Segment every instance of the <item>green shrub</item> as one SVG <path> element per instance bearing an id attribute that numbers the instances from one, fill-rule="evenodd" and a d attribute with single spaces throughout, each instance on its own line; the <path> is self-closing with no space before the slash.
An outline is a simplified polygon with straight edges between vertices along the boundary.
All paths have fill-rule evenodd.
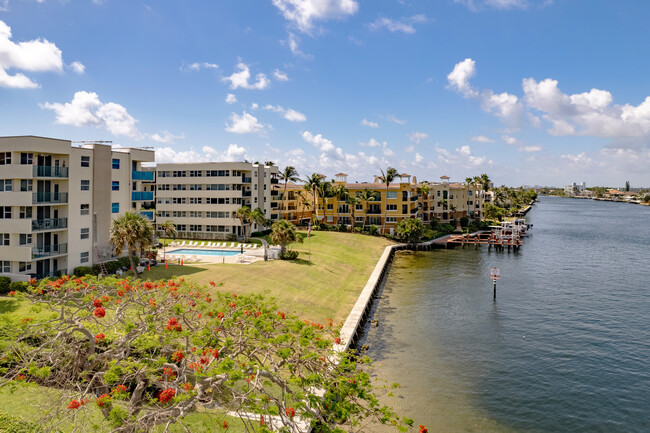
<path id="1" fill-rule="evenodd" d="M 342 224 L 341 223 L 338 227 L 338 231 L 341 232 L 346 232 L 348 231 L 348 227 L 346 225 Z"/>
<path id="2" fill-rule="evenodd" d="M 360 226 L 356 226 L 355 228 L 354 226 L 354 232 L 357 233 L 362 233 L 363 229 L 364 228 Z"/>
<path id="3" fill-rule="evenodd" d="M 379 229 L 377 226 L 373 225 L 371 225 L 368 229 L 368 233 L 375 236 L 379 234 Z"/>
<path id="4" fill-rule="evenodd" d="M 434 218 L 431 219 L 430 224 L 432 230 L 438 230 L 440 226 L 440 223 L 438 219 L 434 217 Z"/>
<path id="5" fill-rule="evenodd" d="M 28 282 L 16 281 L 11 283 L 9 287 L 10 291 L 21 292 L 26 292 L 28 287 Z"/>
<path id="6" fill-rule="evenodd" d="M 469 225 L 469 218 L 465 216 L 464 216 L 460 218 L 460 223 L 461 227 L 465 228 L 466 227 Z"/>
<path id="7" fill-rule="evenodd" d="M 292 250 L 288 250 L 283 253 L 280 254 L 280 259 L 285 260 L 295 260 L 298 256 L 299 255 L 298 251 Z"/>
<path id="8" fill-rule="evenodd" d="M 82 277 L 86 275 L 94 273 L 93 272 L 93 268 L 88 266 L 81 266 L 74 268 L 73 274 L 78 277 Z"/>
<path id="9" fill-rule="evenodd" d="M 42 432 L 41 428 L 35 424 L 17 417 L 11 416 L 4 413 L 0 413 L 0 432 L 15 433 L 35 433 Z"/>
<path id="10" fill-rule="evenodd" d="M 0 294 L 8 293 L 10 290 L 11 279 L 8 277 L 4 276 L 0 276 Z"/>

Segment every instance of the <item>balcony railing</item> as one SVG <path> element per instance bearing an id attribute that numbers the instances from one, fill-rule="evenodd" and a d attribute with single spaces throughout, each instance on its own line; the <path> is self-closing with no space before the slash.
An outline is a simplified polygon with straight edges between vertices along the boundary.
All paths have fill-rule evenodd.
<path id="1" fill-rule="evenodd" d="M 242 177 L 242 182 L 245 183 L 250 183 L 252 182 L 252 178 L 250 177 Z"/>
<path id="2" fill-rule="evenodd" d="M 35 274 L 30 274 L 31 278 L 34 278 L 38 280 L 46 278 L 57 278 L 63 275 L 67 275 L 67 269 L 59 269 L 59 270 L 47 273 Z"/>
<path id="3" fill-rule="evenodd" d="M 154 173 L 152 170 L 151 172 L 147 171 L 134 171 L 136 170 L 132 171 L 132 179 L 134 180 L 153 181 L 154 179 Z"/>
<path id="4" fill-rule="evenodd" d="M 132 201 L 152 201 L 153 199 L 153 192 L 149 191 L 150 192 L 144 191 L 133 191 L 132 194 Z"/>
<path id="5" fill-rule="evenodd" d="M 381 214 L 381 209 L 375 209 L 371 208 L 365 213 L 368 214 Z"/>
<path id="6" fill-rule="evenodd" d="M 412 196 L 410 200 L 413 202 L 413 201 L 417 201 L 419 197 L 420 196 Z"/>
<path id="7" fill-rule="evenodd" d="M 251 197 L 252 195 L 252 191 L 250 191 L 242 190 L 242 197 Z"/>
<path id="8" fill-rule="evenodd" d="M 33 166 L 33 177 L 46 177 L 67 178 L 68 176 L 68 167 L 50 166 Z"/>
<path id="9" fill-rule="evenodd" d="M 272 185 L 277 184 L 279 183 L 279 179 L 275 178 L 271 178 L 270 181 L 270 182 Z"/>
<path id="10" fill-rule="evenodd" d="M 279 191 L 277 190 L 271 190 L 270 194 L 273 198 L 273 196 L 277 196 L 279 195 Z"/>
<path id="11" fill-rule="evenodd" d="M 33 193 L 33 204 L 45 204 L 68 203 L 68 193 L 62 192 L 39 192 L 37 193 Z"/>
<path id="12" fill-rule="evenodd" d="M 68 218 L 57 218 L 53 219 L 49 218 L 45 219 L 32 220 L 32 231 L 49 230 L 53 230 L 66 229 L 68 226 Z"/>
<path id="13" fill-rule="evenodd" d="M 45 245 L 38 247 L 34 247 L 32 250 L 32 258 L 34 259 L 52 256 L 58 255 L 67 254 L 67 243 L 61 243 L 63 244 Z"/>

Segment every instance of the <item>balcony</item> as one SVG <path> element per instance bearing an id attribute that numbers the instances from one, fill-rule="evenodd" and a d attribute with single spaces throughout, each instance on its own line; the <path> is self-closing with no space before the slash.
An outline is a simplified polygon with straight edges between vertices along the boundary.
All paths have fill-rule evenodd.
<path id="1" fill-rule="evenodd" d="M 243 177 L 242 175 L 242 183 L 250 183 L 252 182 L 252 178 L 250 177 Z"/>
<path id="2" fill-rule="evenodd" d="M 153 192 L 149 191 L 150 192 L 142 191 L 136 191 L 132 192 L 132 201 L 153 201 Z"/>
<path id="3" fill-rule="evenodd" d="M 38 280 L 46 278 L 57 278 L 63 275 L 67 275 L 67 269 L 59 269 L 59 270 L 47 273 L 35 274 L 30 274 L 31 278 L 34 278 Z"/>
<path id="4" fill-rule="evenodd" d="M 381 209 L 377 208 L 370 208 L 366 213 L 366 214 L 371 215 L 375 214 L 376 215 L 381 214 Z"/>
<path id="5" fill-rule="evenodd" d="M 415 214 L 417 213 L 419 209 L 417 208 L 415 208 L 410 211 L 411 215 Z"/>
<path id="6" fill-rule="evenodd" d="M 270 182 L 272 185 L 279 184 L 279 179 L 275 178 L 271 178 L 270 181 Z"/>
<path id="7" fill-rule="evenodd" d="M 33 197 L 32 204 L 64 204 L 68 203 L 68 193 L 62 192 L 40 192 L 38 193 L 33 193 Z"/>
<path id="8" fill-rule="evenodd" d="M 278 209 L 278 203 L 276 202 L 271 202 L 271 209 Z"/>
<path id="9" fill-rule="evenodd" d="M 36 259 L 53 256 L 67 254 L 67 243 L 61 243 L 63 244 L 45 245 L 40 247 L 36 247 L 32 248 L 32 258 Z"/>
<path id="10" fill-rule="evenodd" d="M 64 178 L 68 178 L 68 167 L 50 166 L 33 166 L 33 177 L 45 177 Z"/>
<path id="11" fill-rule="evenodd" d="M 412 196 L 410 200 L 411 202 L 416 201 L 418 200 L 419 196 Z"/>
<path id="12" fill-rule="evenodd" d="M 132 180 L 153 181 L 154 179 L 154 172 L 152 171 L 134 171 L 136 170 L 132 171 Z"/>
<path id="13" fill-rule="evenodd" d="M 50 218 L 46 219 L 32 220 L 32 231 L 51 230 L 56 230 L 67 229 L 68 225 L 68 218 L 57 218 L 55 219 Z"/>
<path id="14" fill-rule="evenodd" d="M 279 195 L 279 191 L 277 190 L 271 190 L 270 194 L 272 197 L 277 196 Z"/>
<path id="15" fill-rule="evenodd" d="M 251 197 L 252 195 L 252 191 L 242 190 L 242 197 Z"/>

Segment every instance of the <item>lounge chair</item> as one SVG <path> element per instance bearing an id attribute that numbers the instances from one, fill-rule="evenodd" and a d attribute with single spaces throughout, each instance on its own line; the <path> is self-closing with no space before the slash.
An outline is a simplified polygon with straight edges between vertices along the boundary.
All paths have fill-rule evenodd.
<path id="1" fill-rule="evenodd" d="M 211 248 L 214 247 L 214 243 L 213 242 L 210 242 L 206 245 L 204 246 L 209 247 Z"/>
<path id="2" fill-rule="evenodd" d="M 235 248 L 235 244 L 237 243 L 233 242 L 229 247 L 230 248 Z"/>
<path id="3" fill-rule="evenodd" d="M 217 242 L 219 243 L 216 243 L 215 247 L 220 248 L 218 247 L 223 247 L 224 245 L 225 244 L 221 242 Z"/>

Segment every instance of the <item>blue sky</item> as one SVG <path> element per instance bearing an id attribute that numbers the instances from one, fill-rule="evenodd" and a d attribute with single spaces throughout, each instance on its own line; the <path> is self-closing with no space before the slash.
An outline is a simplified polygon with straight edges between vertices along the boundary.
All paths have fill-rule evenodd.
<path id="1" fill-rule="evenodd" d="M 584 180 L 590 185 L 650 185 L 650 83 L 647 30 L 650 2 L 589 0 L 289 0 L 152 1 L 82 0 L 0 0 L 0 135 L 38 135 L 75 140 L 110 140 L 118 146 L 155 146 L 159 161 L 270 160 L 281 166 L 295 165 L 303 176 L 317 171 L 331 177 L 342 170 L 353 180 L 369 180 L 387 165 L 432 182 L 447 174 L 456 180 L 486 172 L 498 184 L 516 185 L 527 184 L 558 185 Z"/>

